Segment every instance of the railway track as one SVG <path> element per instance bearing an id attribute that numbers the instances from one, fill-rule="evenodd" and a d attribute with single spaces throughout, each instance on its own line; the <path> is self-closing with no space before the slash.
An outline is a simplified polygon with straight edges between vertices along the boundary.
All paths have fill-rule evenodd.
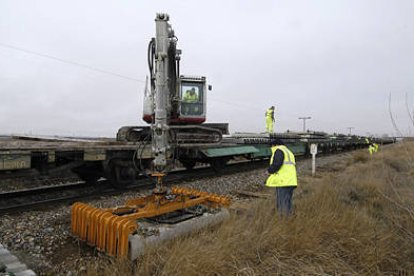
<path id="1" fill-rule="evenodd" d="M 99 180 L 98 183 L 89 183 L 77 180 L 69 183 L 55 185 L 64 180 L 48 179 L 44 183 L 48 184 L 52 183 L 51 185 L 41 186 L 13 191 L 0 192 L 0 214 L 9 213 L 17 213 L 35 209 L 35 208 L 46 207 L 53 204 L 64 203 L 69 204 L 79 200 L 90 199 L 105 195 L 118 195 L 129 191 L 138 190 L 143 191 L 148 190 L 154 187 L 153 179 L 142 175 L 136 183 L 125 187 L 121 189 L 112 187 L 106 179 Z M 210 177 L 223 176 L 264 167 L 268 165 L 268 160 L 250 160 L 246 161 L 239 161 L 230 163 L 218 172 L 209 166 L 201 166 L 188 170 L 182 168 L 171 172 L 164 178 L 164 185 L 169 186 L 182 182 Z M 306 160 L 305 156 L 297 156 L 297 161 Z M 330 154 L 322 154 L 325 156 Z"/>
<path id="2" fill-rule="evenodd" d="M 47 204 L 62 202 L 78 198 L 83 196 L 90 195 L 107 186 L 108 185 L 96 186 L 80 181 L 75 182 L 58 185 L 44 186 L 17 190 L 0 193 L 0 213 L 8 213 L 29 210 L 33 208 Z"/>
<path id="3" fill-rule="evenodd" d="M 114 195 L 121 194 L 128 191 L 139 190 L 150 190 L 153 186 L 153 180 L 142 176 L 136 184 L 128 186 L 123 189 L 117 189 L 112 187 L 107 180 L 99 180 L 98 183 L 90 183 L 79 181 L 57 185 L 44 186 L 5 192 L 0 193 L 0 214 L 4 214 L 19 213 L 43 207 L 47 207 L 51 205 L 64 203 L 69 204 L 82 199 L 90 198 L 94 198 L 105 195 Z M 200 167 L 189 170 L 179 170 L 171 172 L 165 179 L 165 185 L 168 186 L 181 182 L 221 175 L 227 175 L 237 173 L 241 171 L 252 170 L 265 165 L 265 162 L 250 162 L 241 162 L 229 164 L 218 173 L 209 167 Z"/>
<path id="4" fill-rule="evenodd" d="M 36 188 L 51 186 L 62 185 L 69 183 L 73 183 L 81 181 L 81 179 L 77 177 L 72 175 L 66 176 L 40 176 L 42 177 L 35 176 L 31 176 L 33 177 L 28 176 L 16 178 L 0 179 L 0 193 L 5 193 L 19 190 L 23 190 L 31 188 L 35 189 Z"/>
<path id="5" fill-rule="evenodd" d="M 0 214 L 10 213 L 18 213 L 28 211 L 39 208 L 61 203 L 70 204 L 76 201 L 87 199 L 91 199 L 106 195 L 118 195 L 130 191 L 138 190 L 142 191 L 149 190 L 154 187 L 153 179 L 143 176 L 141 176 L 136 183 L 125 187 L 121 189 L 112 187 L 106 179 L 99 180 L 98 183 L 89 183 L 77 180 L 70 183 L 56 185 L 56 179 L 46 181 L 47 184 L 54 183 L 51 185 L 41 186 L 13 191 L 9 191 L 0 193 Z M 164 183 L 167 187 L 177 183 L 210 177 L 223 176 L 264 167 L 268 165 L 268 160 L 251 160 L 247 161 L 239 161 L 230 163 L 218 172 L 209 166 L 202 166 L 196 167 L 190 170 L 182 169 L 175 170 L 171 172 L 165 177 Z M 297 161 L 307 159 L 302 156 L 297 156 Z M 330 154 L 324 154 L 325 156 Z"/>

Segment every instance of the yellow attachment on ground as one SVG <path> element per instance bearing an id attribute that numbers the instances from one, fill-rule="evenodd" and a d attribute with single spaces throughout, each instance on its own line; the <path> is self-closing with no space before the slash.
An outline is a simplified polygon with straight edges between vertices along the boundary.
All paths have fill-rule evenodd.
<path id="1" fill-rule="evenodd" d="M 230 205 L 231 201 L 229 197 L 219 195 L 206 192 L 199 191 L 195 189 L 190 189 L 179 187 L 173 187 L 172 189 L 172 193 L 175 194 L 179 194 L 191 196 L 195 196 L 206 197 L 206 199 L 209 203 L 214 205 L 215 206 L 222 206 L 227 207 Z"/>
<path id="2" fill-rule="evenodd" d="M 72 205 L 72 214 L 71 229 L 73 234 L 86 241 L 90 245 L 96 246 L 98 250 L 106 252 L 112 256 L 126 257 L 128 253 L 128 241 L 129 235 L 135 232 L 138 227 L 136 223 L 121 216 L 117 216 L 113 214 L 107 209 L 100 209 L 78 202 Z"/>
<path id="3" fill-rule="evenodd" d="M 174 187 L 171 194 L 153 194 L 149 196 L 128 200 L 124 206 L 106 209 L 99 209 L 80 202 L 72 204 L 72 216 L 71 227 L 72 233 L 80 239 L 87 241 L 88 245 L 96 246 L 99 251 L 103 251 L 113 256 L 124 257 L 128 257 L 128 243 L 129 235 L 133 234 L 139 229 L 136 220 L 140 218 L 149 218 L 198 205 L 204 205 L 208 207 L 216 208 L 222 206 L 228 206 L 231 200 L 227 197 L 198 191 L 193 189 L 180 188 Z"/>

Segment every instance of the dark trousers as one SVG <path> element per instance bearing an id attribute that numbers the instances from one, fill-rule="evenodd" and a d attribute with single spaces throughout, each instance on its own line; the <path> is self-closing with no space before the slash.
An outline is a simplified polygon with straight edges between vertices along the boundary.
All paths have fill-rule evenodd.
<path id="1" fill-rule="evenodd" d="M 288 216 L 292 214 L 292 200 L 293 192 L 296 187 L 294 186 L 290 186 L 286 187 L 277 187 L 276 190 L 276 207 L 278 211 L 279 215 L 284 216 L 284 215 Z"/>

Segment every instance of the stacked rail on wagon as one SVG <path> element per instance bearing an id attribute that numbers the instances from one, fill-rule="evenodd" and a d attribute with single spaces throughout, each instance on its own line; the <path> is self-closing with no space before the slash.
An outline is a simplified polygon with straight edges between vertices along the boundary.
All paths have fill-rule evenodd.
<path id="1" fill-rule="evenodd" d="M 150 141 L 127 142 L 114 139 L 83 139 L 52 137 L 13 136 L 0 138 L 0 178 L 32 176 L 60 176 L 74 173 L 84 181 L 96 181 L 102 177 L 106 178 L 115 186 L 124 186 L 134 183 L 140 175 L 150 168 L 153 155 Z M 267 159 L 270 155 L 269 141 L 273 138 L 280 138 L 293 151 L 296 156 L 305 156 L 309 155 L 310 144 L 317 144 L 319 154 L 334 153 L 361 148 L 368 146 L 367 137 L 342 135 L 331 135 L 321 132 L 314 132 L 298 133 L 288 132 L 277 134 L 237 133 L 230 135 L 225 135 L 220 143 L 197 145 L 177 145 L 173 155 L 171 159 L 179 161 L 180 165 L 190 170 L 197 164 L 208 164 L 216 170 L 220 170 L 231 160 L 248 160 Z M 369 138 L 369 142 L 381 144 L 395 143 L 395 138 Z M 173 166 L 179 162 L 172 162 Z"/>

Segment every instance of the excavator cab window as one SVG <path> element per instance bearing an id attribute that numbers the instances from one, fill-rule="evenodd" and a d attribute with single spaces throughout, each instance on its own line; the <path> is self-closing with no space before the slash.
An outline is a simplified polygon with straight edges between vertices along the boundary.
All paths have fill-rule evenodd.
<path id="1" fill-rule="evenodd" d="M 181 82 L 181 115 L 188 116 L 200 116 L 204 114 L 203 105 L 203 83 L 185 83 Z"/>

